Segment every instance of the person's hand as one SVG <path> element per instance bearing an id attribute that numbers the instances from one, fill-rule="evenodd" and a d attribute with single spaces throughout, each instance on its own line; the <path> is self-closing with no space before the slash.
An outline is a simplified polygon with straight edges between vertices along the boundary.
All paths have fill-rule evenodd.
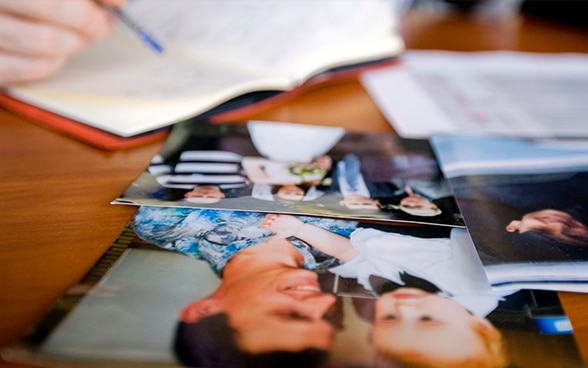
<path id="1" fill-rule="evenodd" d="M 269 214 L 264 217 L 259 227 L 263 229 L 268 229 L 276 234 L 272 237 L 279 238 L 287 238 L 291 236 L 295 236 L 297 234 L 304 224 L 304 222 L 295 217 L 290 215 L 274 214 Z"/>
<path id="2" fill-rule="evenodd" d="M 38 80 L 49 76 L 58 70 L 68 58 L 92 42 L 108 35 L 112 29 L 113 19 L 96 1 L 90 0 L 0 0 L 0 86 L 23 82 Z M 113 6 L 119 6 L 126 0 L 100 0 L 105 4 Z"/>

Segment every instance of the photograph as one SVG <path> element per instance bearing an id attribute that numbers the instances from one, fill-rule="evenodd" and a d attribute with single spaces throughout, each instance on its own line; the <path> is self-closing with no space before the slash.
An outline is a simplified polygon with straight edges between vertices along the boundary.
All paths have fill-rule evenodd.
<path id="1" fill-rule="evenodd" d="M 212 124 L 200 121 L 189 121 L 175 126 L 162 149 L 153 159 L 146 171 L 112 203 L 118 204 L 239 210 L 357 219 L 375 219 L 384 221 L 444 225 L 452 227 L 463 227 L 463 219 L 451 190 L 443 176 L 426 140 L 406 140 L 390 134 L 348 132 L 340 128 L 272 122 L 250 121 L 245 124 Z"/>
<path id="2" fill-rule="evenodd" d="M 155 243 L 148 236 L 158 223 L 165 228 L 173 222 L 164 222 L 158 208 L 142 207 L 143 213 L 136 217 L 119 244 L 112 247 L 94 269 L 96 273 L 68 291 L 28 340 L 29 345 L 20 345 L 2 353 L 16 361 L 58 362 L 63 366 L 84 362 L 106 366 L 142 365 L 208 367 L 391 367 L 420 365 L 442 367 L 516 367 L 555 366 L 564 362 L 566 367 L 581 367 L 582 363 L 573 338 L 573 328 L 562 309 L 555 292 L 522 290 L 508 295 L 492 293 L 487 282 L 467 248 L 473 249 L 460 229 L 422 227 L 419 231 L 388 226 L 376 228 L 367 224 L 305 222 L 306 218 L 280 214 L 268 214 L 242 226 L 229 240 L 225 230 L 194 234 L 198 227 L 179 226 L 185 237 L 205 238 L 227 248 L 249 236 L 250 243 L 236 250 L 223 262 L 207 255 L 168 249 L 158 244 L 178 244 L 179 233 Z M 385 268 L 374 253 L 390 245 L 383 258 L 401 257 L 408 247 L 417 247 L 422 242 L 421 253 L 430 252 L 431 265 L 397 263 Z M 311 253 L 301 251 L 301 244 L 295 245 L 294 237 L 338 261 L 326 267 L 307 266 Z M 255 221 L 260 230 L 269 231 L 270 235 L 251 234 Z M 446 273 L 448 267 L 454 268 L 453 276 Z M 211 211 L 190 209 L 194 213 Z M 136 226 L 140 235 L 132 235 Z"/>
<path id="3" fill-rule="evenodd" d="M 586 188 L 588 184 L 588 151 L 571 142 L 550 142 L 526 139 L 469 135 L 446 135 L 435 138 L 433 142 L 442 169 L 447 177 L 476 248 L 493 285 L 503 287 L 547 288 L 572 291 L 588 291 L 588 214 Z M 492 146 L 501 148 L 488 149 Z"/>

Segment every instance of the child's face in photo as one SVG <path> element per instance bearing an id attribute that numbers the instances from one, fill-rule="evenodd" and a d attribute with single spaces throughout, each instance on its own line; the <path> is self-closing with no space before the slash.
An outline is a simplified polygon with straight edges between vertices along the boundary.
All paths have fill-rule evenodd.
<path id="1" fill-rule="evenodd" d="M 463 361 L 467 356 L 481 354 L 485 348 L 476 327 L 485 319 L 472 315 L 454 300 L 413 288 L 401 288 L 392 292 L 386 293 L 379 297 L 375 306 L 374 326 L 371 337 L 373 344 L 378 351 L 386 355 L 400 357 L 409 355 L 413 357 L 428 357 L 427 361 L 448 362 L 456 362 Z"/>
<path id="2" fill-rule="evenodd" d="M 431 209 L 436 209 L 438 208 L 434 203 L 423 197 L 412 195 L 414 196 L 409 196 L 402 199 L 400 203 L 400 205 L 408 208 Z"/>
<path id="3" fill-rule="evenodd" d="M 344 199 L 340 201 L 340 205 L 352 210 L 379 210 L 379 205 L 378 201 L 371 198 L 369 198 L 359 195 L 351 194 L 344 197 Z"/>
<path id="4" fill-rule="evenodd" d="M 198 186 L 193 189 L 185 194 L 184 196 L 187 201 L 195 203 L 215 203 L 226 197 L 225 194 L 216 186 L 206 186 Z"/>
<path id="5" fill-rule="evenodd" d="M 304 190 L 299 187 L 295 185 L 282 185 L 277 192 L 277 196 L 281 199 L 291 201 L 302 201 L 305 194 Z"/>

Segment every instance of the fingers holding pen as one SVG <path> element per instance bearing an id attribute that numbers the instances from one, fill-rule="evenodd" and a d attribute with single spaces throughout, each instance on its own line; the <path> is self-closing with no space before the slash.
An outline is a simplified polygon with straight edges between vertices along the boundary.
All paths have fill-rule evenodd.
<path id="1" fill-rule="evenodd" d="M 0 86 L 8 83 L 40 79 L 53 73 L 61 66 L 68 57 L 82 49 L 92 42 L 108 35 L 112 29 L 114 20 L 97 2 L 90 0 L 65 1 L 61 0 L 0 0 L 0 67 L 2 71 L 0 75 Z M 121 5 L 125 0 L 101 0 L 110 5 L 117 6 Z"/>

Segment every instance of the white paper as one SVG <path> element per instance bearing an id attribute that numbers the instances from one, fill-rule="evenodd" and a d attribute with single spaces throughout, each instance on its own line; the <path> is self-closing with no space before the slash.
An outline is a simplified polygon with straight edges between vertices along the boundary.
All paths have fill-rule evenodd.
<path id="1" fill-rule="evenodd" d="M 540 138 L 588 138 L 588 56 L 580 54 L 543 54 L 508 52 L 485 52 L 467 53 L 432 51 L 408 51 L 403 56 L 403 62 L 399 66 L 367 72 L 362 77 L 362 82 L 382 112 L 401 136 L 411 138 L 425 138 L 434 133 L 457 131 L 480 132 Z"/>

